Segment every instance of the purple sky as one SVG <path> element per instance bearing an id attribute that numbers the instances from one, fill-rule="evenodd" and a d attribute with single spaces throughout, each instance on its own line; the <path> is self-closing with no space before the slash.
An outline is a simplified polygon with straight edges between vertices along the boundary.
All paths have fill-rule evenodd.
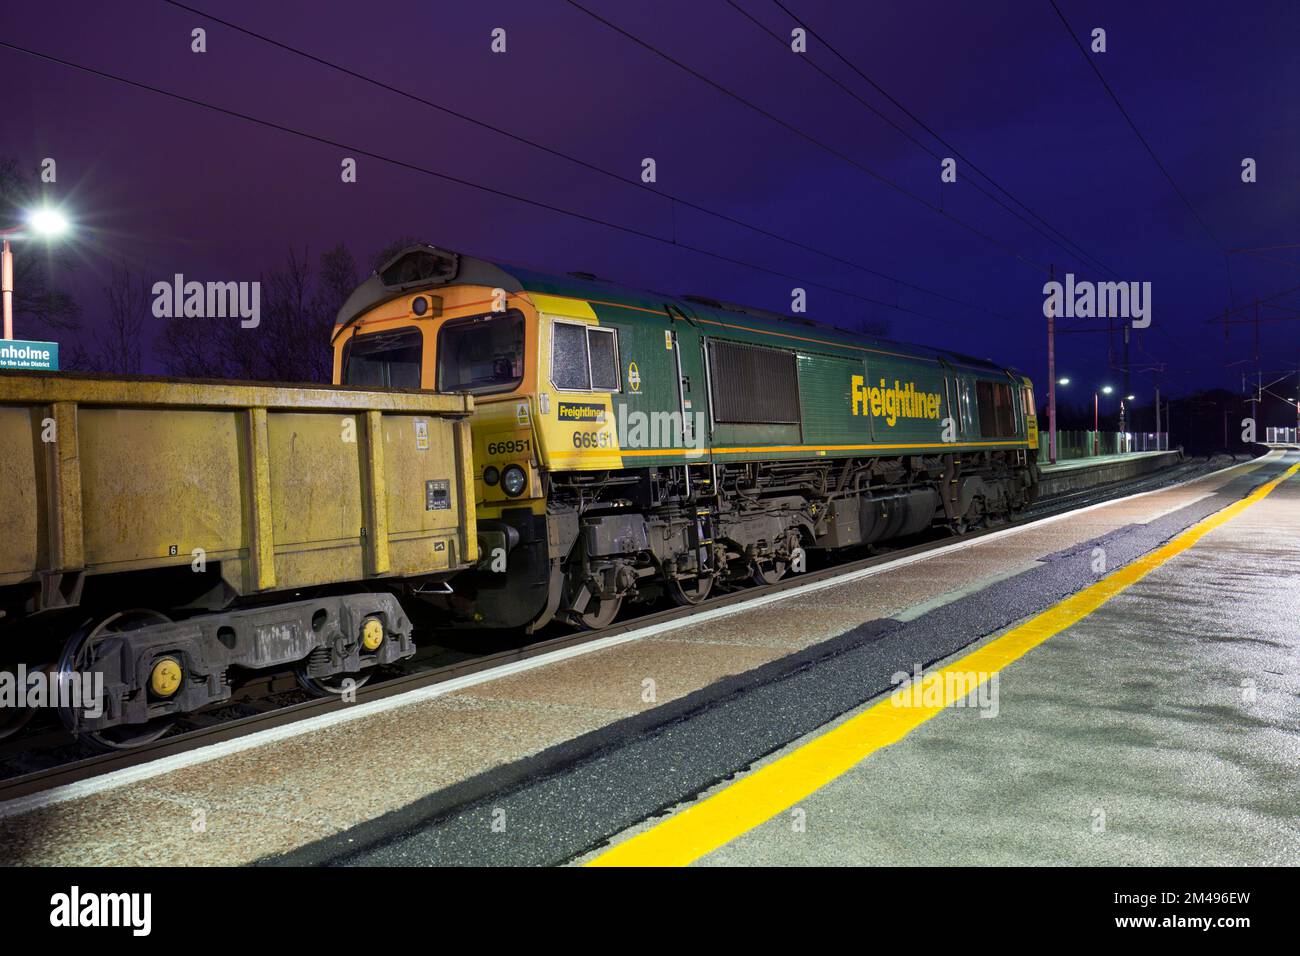
<path id="1" fill-rule="evenodd" d="M 783 0 L 807 25 L 1003 187 L 1116 273 L 1109 277 L 1034 231 L 973 189 L 982 179 L 962 163 L 957 184 L 941 185 L 938 162 L 808 65 L 816 62 L 942 157 L 950 153 L 811 37 L 806 57 L 789 52 L 724 0 L 582 1 L 589 9 L 915 195 L 920 203 L 743 105 L 560 0 L 478 3 L 191 0 L 197 8 L 636 180 L 643 156 L 658 161 L 658 189 L 982 308 L 965 308 L 680 207 L 675 217 L 678 240 L 798 276 L 809 286 L 809 316 L 833 323 L 888 317 L 893 338 L 944 345 L 1017 365 L 1040 382 L 1047 377 L 1041 263 L 1087 278 L 1151 281 L 1154 321 L 1134 349 L 1134 365 L 1165 362 L 1165 387 L 1239 386 L 1241 370 L 1255 371 L 1252 329 L 1235 326 L 1228 346 L 1210 316 L 1300 283 L 1300 248 L 1263 253 L 1294 265 L 1224 250 L 1300 243 L 1300 5 L 1288 0 L 1235 4 L 1057 1 L 1078 34 L 1105 27 L 1109 51 L 1093 60 L 1213 237 L 1196 222 L 1086 63 L 1048 1 L 859 3 Z M 628 284 L 703 294 L 788 312 L 792 281 L 471 189 L 361 155 L 358 184 L 340 182 L 340 158 L 355 154 L 0 48 L 6 102 L 0 113 L 0 152 L 34 171 L 46 155 L 59 161 L 56 191 L 81 226 L 74 289 L 92 323 L 111 261 L 120 256 L 152 278 L 249 279 L 282 262 L 291 244 L 318 252 L 342 240 L 363 261 L 398 235 L 420 235 L 449 248 L 556 271 L 587 270 Z M 369 151 L 672 239 L 669 202 L 340 74 L 160 1 L 11 3 L 0 9 L 0 39 Z M 1057 370 L 1084 384 L 1119 380 L 1106 366 L 1105 334 L 1060 335 Z M 1263 369 L 1300 363 L 1300 322 L 1274 321 L 1262 326 Z M 783 37 L 796 24 L 770 0 L 735 2 Z M 941 322 L 812 287 L 818 282 L 933 316 Z M 190 53 L 190 29 L 208 28 L 208 53 Z M 1240 161 L 1258 160 L 1259 183 L 1241 183 Z M 492 28 L 507 30 L 508 53 L 489 51 Z M 1151 374 L 1134 375 L 1134 390 L 1149 393 Z M 1274 300 L 1294 314 L 1300 293 Z M 954 216 L 995 240 L 977 238 Z"/>

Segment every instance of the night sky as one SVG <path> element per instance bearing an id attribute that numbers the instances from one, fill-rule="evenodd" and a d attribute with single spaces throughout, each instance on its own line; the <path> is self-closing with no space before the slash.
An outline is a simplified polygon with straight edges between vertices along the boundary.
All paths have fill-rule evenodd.
<path id="1" fill-rule="evenodd" d="M 620 182 L 335 71 L 163 1 L 7 3 L 0 12 L 1 40 L 344 144 L 325 144 L 1 48 L 0 154 L 35 175 L 44 156 L 58 160 L 57 197 L 79 225 L 70 288 L 93 326 L 111 263 L 119 258 L 152 279 L 247 280 L 282 262 L 290 246 L 316 253 L 344 241 L 362 263 L 398 236 L 418 236 L 454 250 L 557 272 L 584 270 L 630 285 L 701 294 L 788 312 L 792 285 L 808 287 L 810 317 L 841 325 L 888 320 L 891 338 L 934 343 L 1017 366 L 1041 383 L 1047 378 L 1042 270 L 1153 283 L 1152 324 L 1133 345 L 1134 368 L 1165 363 L 1161 384 L 1175 393 L 1208 386 L 1240 387 L 1241 373 L 1300 363 L 1300 321 L 1264 322 L 1257 366 L 1252 327 L 1234 326 L 1229 343 L 1210 317 L 1300 284 L 1300 3 L 1057 1 L 1085 47 L 1095 26 L 1107 30 L 1107 53 L 1083 55 L 1048 0 L 1011 2 L 782 0 L 799 22 L 770 0 L 583 0 L 581 5 L 776 118 L 765 116 L 563 0 L 481 3 L 192 0 L 196 8 L 618 174 Z M 1060 335 L 1057 370 L 1085 386 L 1119 378 L 1107 365 L 1106 334 Z M 941 184 L 939 160 L 955 150 L 1094 259 L 1052 241 L 976 190 L 977 186 L 1036 221 L 959 159 L 957 184 Z M 947 297 L 941 298 L 669 202 L 673 195 Z M 377 154 L 628 227 L 622 232 L 365 156 Z M 825 41 L 950 145 L 939 142 L 825 46 Z M 1300 292 L 1273 299 L 1262 314 L 1279 319 L 1299 314 Z M 1168 179 L 1087 62 L 1091 58 L 1169 175 Z M 799 283 L 683 248 L 695 247 L 799 277 Z M 812 31 L 805 56 L 790 52 L 789 31 L 800 22 Z M 358 183 L 340 182 L 342 157 L 359 159 Z M 658 183 L 639 186 L 642 158 L 656 159 Z M 207 28 L 207 53 L 190 52 L 192 28 Z M 1242 158 L 1258 161 L 1258 183 L 1241 182 Z M 1149 396 L 1154 375 L 1135 371 L 1134 390 Z M 490 32 L 506 29 L 507 53 L 492 53 Z M 906 136 L 859 102 L 883 112 Z"/>

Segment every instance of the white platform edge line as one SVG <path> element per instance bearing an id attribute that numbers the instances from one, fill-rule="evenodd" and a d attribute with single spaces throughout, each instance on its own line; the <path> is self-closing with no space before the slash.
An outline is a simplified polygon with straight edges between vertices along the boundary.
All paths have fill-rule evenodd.
<path id="1" fill-rule="evenodd" d="M 847 583 L 973 547 L 1094 510 L 1177 489 L 1249 465 L 1262 463 L 1263 456 L 1176 484 L 1094 504 L 913 555 L 868 568 L 702 612 L 680 619 L 642 628 L 570 648 L 566 648 L 370 702 L 150 761 L 139 765 L 0 803 L 0 819 L 25 814 L 45 807 L 96 794 L 248 750 L 394 709 L 430 700 L 461 689 L 636 640 L 643 639 Z M 1176 506 L 1175 511 L 1209 495 Z"/>

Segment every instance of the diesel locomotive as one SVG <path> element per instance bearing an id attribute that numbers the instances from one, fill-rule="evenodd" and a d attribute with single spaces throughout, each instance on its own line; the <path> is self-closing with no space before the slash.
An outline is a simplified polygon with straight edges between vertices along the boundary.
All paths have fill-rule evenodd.
<path id="1" fill-rule="evenodd" d="M 680 604 L 700 603 L 716 586 L 746 581 L 774 583 L 814 551 L 863 546 L 940 527 L 958 533 L 1012 516 L 1035 499 L 1038 484 L 1036 416 L 1031 382 L 1011 369 L 947 350 L 904 345 L 700 296 L 670 296 L 616 286 L 588 274 L 550 275 L 417 245 L 399 252 L 355 291 L 339 312 L 333 336 L 335 384 L 373 388 L 413 388 L 473 394 L 472 433 L 479 562 L 453 579 L 446 607 L 467 625 L 535 630 L 554 620 L 597 628 L 610 622 L 624 604 L 667 597 Z"/>

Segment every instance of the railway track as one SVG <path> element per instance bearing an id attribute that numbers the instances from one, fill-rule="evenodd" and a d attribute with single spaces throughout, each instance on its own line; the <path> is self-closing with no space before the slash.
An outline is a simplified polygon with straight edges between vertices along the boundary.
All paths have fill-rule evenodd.
<path id="1" fill-rule="evenodd" d="M 431 644 L 406 665 L 406 672 L 359 687 L 354 703 L 331 698 L 292 699 L 300 694 L 292 677 L 276 675 L 249 682 L 234 698 L 217 709 L 192 715 L 179 731 L 133 750 L 91 755 L 62 731 L 47 730 L 6 742 L 0 749 L 0 804 L 175 755 L 427 687 L 660 624 L 682 621 L 709 611 L 746 604 L 757 599 L 933 551 L 953 543 L 953 537 L 943 536 L 841 561 L 766 585 L 752 585 L 716 595 L 697 605 L 653 610 L 593 631 L 559 631 L 520 644 L 517 635 L 487 653 L 472 653 L 458 648 Z M 1059 496 L 1038 503 L 1015 520 L 962 535 L 963 542 L 1120 497 L 1163 488 L 1203 476 L 1233 463 L 1226 455 L 1213 459 L 1190 459 L 1147 476 Z M 34 756 L 49 766 L 30 769 Z"/>

